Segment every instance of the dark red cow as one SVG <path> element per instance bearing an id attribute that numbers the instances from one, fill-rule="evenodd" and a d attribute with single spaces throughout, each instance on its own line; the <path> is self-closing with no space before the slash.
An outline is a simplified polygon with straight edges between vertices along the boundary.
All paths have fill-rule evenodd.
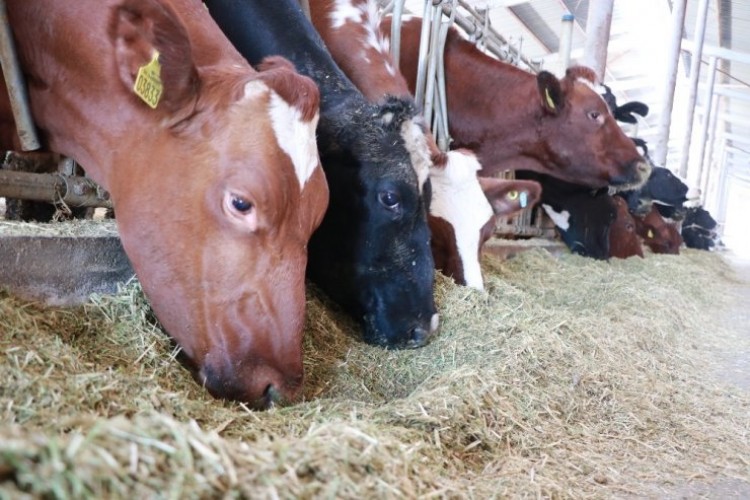
<path id="1" fill-rule="evenodd" d="M 431 230 L 431 247 L 436 268 L 457 282 L 483 290 L 480 260 L 481 247 L 493 233 L 497 216 L 510 216 L 538 201 L 541 189 L 537 182 L 482 178 L 480 184 L 477 174 L 481 166 L 473 153 L 467 150 L 459 150 L 442 153 L 424 125 L 421 140 L 411 142 L 412 148 L 410 152 L 414 163 L 429 161 L 432 197 L 428 222 Z M 309 4 L 313 23 L 337 64 L 359 89 L 367 99 L 373 102 L 380 102 L 390 95 L 411 99 L 411 94 L 404 78 L 394 65 L 389 53 L 389 44 L 379 31 L 380 18 L 378 4 L 372 0 L 311 0 Z"/>
<path id="2" fill-rule="evenodd" d="M 254 71 L 223 35 L 200 2 L 189 0 L 10 0 L 6 2 L 21 65 L 28 83 L 33 117 L 50 149 L 76 159 L 93 179 L 109 191 L 117 211 L 117 221 L 122 243 L 160 322 L 194 364 L 198 381 L 215 396 L 241 400 L 261 408 L 280 400 L 293 400 L 299 395 L 303 376 L 302 348 L 305 296 L 304 281 L 308 240 L 325 213 L 329 193 L 314 140 L 320 99 L 314 82 L 296 73 L 287 61 L 277 58 L 268 61 L 263 72 Z"/>
<path id="3" fill-rule="evenodd" d="M 611 196 L 616 208 L 616 215 L 614 220 L 610 226 L 609 235 L 610 257 L 627 258 L 636 255 L 644 257 L 641 241 L 636 229 L 636 224 L 634 218 L 629 212 L 627 202 L 622 198 L 618 196 Z"/>
<path id="4" fill-rule="evenodd" d="M 661 254 L 679 254 L 679 249 L 683 242 L 682 238 L 674 223 L 667 222 L 660 214 L 655 204 L 652 204 L 650 211 L 642 218 L 636 215 L 633 216 L 636 224 L 636 231 L 643 240 L 643 244 L 649 247 L 654 253 Z"/>
<path id="5" fill-rule="evenodd" d="M 455 29 L 449 29 L 445 47 L 445 71 L 449 124 L 454 146 L 471 149 L 477 154 L 483 167 L 482 174 L 489 175 L 506 170 L 529 170 L 547 174 L 566 181 L 597 188 L 610 185 L 622 189 L 634 188 L 648 178 L 650 167 L 639 154 L 631 140 L 623 133 L 602 97 L 593 88 L 595 76 L 591 68 L 572 67 L 561 80 L 545 70 L 535 75 L 484 54 Z M 403 22 L 400 67 L 413 91 L 415 84 L 421 26 L 421 18 L 412 18 Z M 382 33 L 390 33 L 390 19 L 381 24 Z"/>

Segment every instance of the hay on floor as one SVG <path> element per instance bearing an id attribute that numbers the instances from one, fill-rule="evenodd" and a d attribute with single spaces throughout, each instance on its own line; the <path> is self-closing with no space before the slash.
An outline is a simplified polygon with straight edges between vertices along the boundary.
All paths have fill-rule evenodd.
<path id="1" fill-rule="evenodd" d="M 719 321 L 730 301 L 731 270 L 717 254 L 687 250 L 680 256 L 655 256 L 600 262 L 567 254 L 557 258 L 542 250 L 530 250 L 506 262 L 485 258 L 486 293 L 459 287 L 439 275 L 435 292 L 442 319 L 441 333 L 431 344 L 419 350 L 389 351 L 361 344 L 352 321 L 340 314 L 313 288 L 309 288 L 305 348 L 305 400 L 298 405 L 255 413 L 238 404 L 212 400 L 175 359 L 176 351 L 156 325 L 137 283 L 80 309 L 54 309 L 0 295 L 0 497 L 25 494 L 56 497 L 139 498 L 146 497 L 201 498 L 235 494 L 256 498 L 302 497 L 373 498 L 529 496 L 586 498 L 653 494 L 661 484 L 680 484 L 695 478 L 731 477 L 750 482 L 750 397 L 708 376 L 704 350 L 731 332 L 732 323 Z"/>

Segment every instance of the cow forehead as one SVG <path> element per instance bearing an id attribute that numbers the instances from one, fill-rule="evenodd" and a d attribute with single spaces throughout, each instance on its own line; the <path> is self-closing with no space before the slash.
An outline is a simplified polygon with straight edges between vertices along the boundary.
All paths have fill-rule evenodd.
<path id="1" fill-rule="evenodd" d="M 410 157 L 411 163 L 417 178 L 418 187 L 421 194 L 425 182 L 429 174 L 432 163 L 426 135 L 423 128 L 414 120 L 407 120 L 402 124 L 401 131 L 401 135 Z"/>
<path id="2" fill-rule="evenodd" d="M 277 143 L 281 149 L 289 157 L 295 172 L 301 191 L 319 164 L 319 158 L 315 134 L 316 127 L 319 120 L 319 115 L 317 111 L 311 120 L 303 120 L 303 111 L 296 106 L 289 104 L 277 93 L 260 80 L 253 80 L 246 84 L 243 100 L 268 99 L 267 113 Z"/>

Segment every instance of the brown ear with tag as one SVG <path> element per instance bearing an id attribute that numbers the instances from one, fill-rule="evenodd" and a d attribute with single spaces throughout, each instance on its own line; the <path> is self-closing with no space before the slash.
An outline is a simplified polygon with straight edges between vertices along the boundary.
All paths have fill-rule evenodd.
<path id="1" fill-rule="evenodd" d="M 199 84 L 199 78 L 194 65 L 191 47 L 186 28 L 175 13 L 168 6 L 154 0 L 126 0 L 114 9 L 109 32 L 114 48 L 115 59 L 120 78 L 125 86 L 147 106 L 153 109 L 163 109 L 170 113 L 176 112 L 196 100 Z"/>
<path id="2" fill-rule="evenodd" d="M 537 76 L 537 84 L 541 99 L 541 104 L 544 111 L 549 114 L 557 114 L 564 108 L 564 97 L 562 88 L 559 80 L 553 74 L 546 71 L 541 71 Z"/>

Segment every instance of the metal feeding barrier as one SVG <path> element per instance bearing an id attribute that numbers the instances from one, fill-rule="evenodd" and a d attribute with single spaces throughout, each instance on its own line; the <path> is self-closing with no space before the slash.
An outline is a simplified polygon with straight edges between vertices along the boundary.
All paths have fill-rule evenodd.
<path id="1" fill-rule="evenodd" d="M 48 202 L 59 206 L 112 207 L 108 193 L 86 177 L 75 174 L 76 168 L 73 160 L 54 153 L 35 152 L 41 147 L 29 109 L 27 92 L 25 82 L 19 66 L 7 13 L 5 1 L 0 0 L 0 62 L 8 93 L 21 148 L 20 152 L 10 151 L 6 153 L 0 166 L 0 197 L 15 199 Z"/>
<path id="2" fill-rule="evenodd" d="M 540 61 L 534 61 L 523 55 L 520 41 L 518 47 L 511 44 L 491 26 L 488 9 L 476 9 L 463 0 L 425 0 L 422 18 L 415 98 L 416 103 L 430 127 L 439 147 L 445 152 L 449 149 L 451 141 L 449 132 L 443 54 L 448 30 L 455 24 L 465 32 L 469 40 L 475 43 L 480 49 L 501 61 L 513 64 L 534 73 L 540 72 L 542 65 Z M 529 208 L 512 217 L 499 219 L 496 225 L 496 234 L 507 236 L 551 236 L 555 231 L 550 227 L 544 227 L 544 218 L 542 209 L 535 212 Z M 405 0 L 379 0 L 383 15 L 392 14 L 391 35 L 391 56 L 396 63 L 400 58 L 400 34 Z M 513 171 L 506 171 L 501 177 L 511 179 L 515 177 Z"/>

